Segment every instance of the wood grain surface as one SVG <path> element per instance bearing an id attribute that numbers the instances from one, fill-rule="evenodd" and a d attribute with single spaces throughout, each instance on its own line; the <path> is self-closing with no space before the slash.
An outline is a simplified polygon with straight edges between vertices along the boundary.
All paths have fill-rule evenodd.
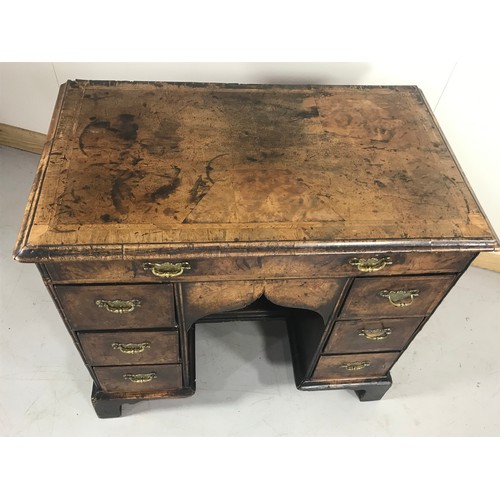
<path id="1" fill-rule="evenodd" d="M 75 258 L 125 257 L 161 247 L 163 253 L 196 244 L 200 253 L 207 244 L 211 248 L 261 246 L 266 243 L 292 248 L 336 242 L 395 240 L 411 245 L 415 240 L 438 246 L 440 240 L 459 248 L 466 243 L 482 248 L 494 247 L 497 242 L 447 145 L 418 87 L 291 86 L 69 81 L 62 89 L 32 195 L 33 206 L 27 213 L 16 251 L 18 260 L 50 259 L 69 255 Z"/>
<path id="2" fill-rule="evenodd" d="M 21 128 L 3 123 L 0 123 L 0 145 L 2 145 L 34 153 L 40 154 L 47 139 L 46 135 L 38 132 Z"/>
<path id="3" fill-rule="evenodd" d="M 454 275 L 434 276 L 409 276 L 355 279 L 339 317 L 343 319 L 372 318 L 419 317 L 430 314 L 450 289 L 456 279 Z M 388 297 L 380 294 L 384 291 L 406 291 L 416 291 L 415 297 L 402 301 L 406 306 L 400 307 L 391 303 Z"/>
<path id="4" fill-rule="evenodd" d="M 93 330 L 151 328 L 167 328 L 176 326 L 173 292 L 171 285 L 159 284 L 155 285 L 80 286 L 76 285 L 58 286 L 53 287 L 57 296 L 62 305 L 68 323 L 75 330 Z M 106 308 L 98 305 L 100 301 L 132 301 L 137 304 L 131 310 L 121 313 L 110 311 Z"/>
<path id="5" fill-rule="evenodd" d="M 95 367 L 94 370 L 101 386 L 103 390 L 109 393 L 125 393 L 128 395 L 139 393 L 143 394 L 148 393 L 153 394 L 162 390 L 179 389 L 182 387 L 182 376 L 181 365 L 177 364 L 166 364 L 164 365 L 142 365 L 130 366 L 108 367 Z M 130 380 L 130 375 L 149 375 L 151 379 L 149 382 L 137 383 Z"/>
<path id="6" fill-rule="evenodd" d="M 153 259 L 138 261 L 85 261 L 54 263 L 47 263 L 45 267 L 53 282 L 67 283 L 132 282 L 192 281 L 257 279 L 274 278 L 313 278 L 375 275 L 379 276 L 405 274 L 446 273 L 460 272 L 468 265 L 474 254 L 467 252 L 448 252 L 395 253 L 367 254 L 362 252 L 354 254 L 280 256 L 272 255 L 257 257 L 242 256 L 236 257 L 189 258 L 189 269 L 179 276 L 167 278 L 155 275 L 150 270 L 143 268 L 146 262 L 157 262 Z M 374 272 L 362 272 L 351 260 L 371 257 L 380 259 L 389 258 L 391 263 Z"/>
<path id="7" fill-rule="evenodd" d="M 416 318 L 380 319 L 375 319 L 348 321 L 338 321 L 337 320 L 323 352 L 333 354 L 386 351 L 399 351 L 404 349 L 413 335 L 417 328 L 422 322 L 423 318 L 417 316 Z M 377 339 L 377 331 L 380 335 Z M 372 336 L 368 335 L 371 331 Z"/>
<path id="8" fill-rule="evenodd" d="M 119 365 L 179 363 L 179 340 L 177 331 L 164 331 L 118 332 L 108 331 L 100 333 L 80 333 L 78 337 L 86 357 L 92 366 Z"/>
<path id="9" fill-rule="evenodd" d="M 318 381 L 323 381 L 332 383 L 350 380 L 362 380 L 374 378 L 381 378 L 387 375 L 388 372 L 399 356 L 400 352 L 389 352 L 385 353 L 381 353 L 334 355 L 324 355 L 320 357 L 315 371 L 311 379 Z M 362 363 L 366 366 L 357 370 L 350 370 L 346 367 L 358 363 Z"/>
<path id="10" fill-rule="evenodd" d="M 185 308 L 184 315 L 187 328 L 201 318 L 210 314 L 240 309 L 251 304 L 262 296 L 278 306 L 311 310 L 320 314 L 325 325 L 336 304 L 345 285 L 346 279 L 332 279 L 326 280 L 310 279 L 308 280 L 269 280 L 186 283 L 182 285 L 183 303 Z"/>

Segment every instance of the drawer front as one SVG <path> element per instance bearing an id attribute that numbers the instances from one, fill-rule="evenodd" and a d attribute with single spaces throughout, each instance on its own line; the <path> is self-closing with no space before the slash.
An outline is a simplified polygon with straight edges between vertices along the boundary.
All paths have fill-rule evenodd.
<path id="1" fill-rule="evenodd" d="M 160 331 L 152 331 L 150 332 L 116 332 L 94 333 L 79 333 L 79 339 L 89 364 L 96 366 L 117 365 L 178 363 L 179 361 L 179 340 L 177 331 L 172 332 Z"/>
<path id="2" fill-rule="evenodd" d="M 135 282 L 193 281 L 201 277 L 205 279 L 248 279 L 302 277 L 335 277 L 439 273 L 452 273 L 462 271 L 476 254 L 461 252 L 441 252 L 401 253 L 312 255 L 245 257 L 223 257 L 168 260 L 121 261 L 65 263 L 47 264 L 46 269 L 54 282 L 84 282 L 88 283 L 109 282 Z"/>
<path id="3" fill-rule="evenodd" d="M 95 367 L 94 371 L 101 387 L 105 392 L 112 393 L 148 393 L 159 391 L 178 389 L 182 388 L 182 373 L 180 364 L 172 364 L 168 365 L 148 365 L 113 367 Z"/>
<path id="4" fill-rule="evenodd" d="M 172 285 L 128 285 L 106 286 L 69 286 L 54 286 L 55 291 L 62 305 L 70 326 L 75 330 L 139 329 L 144 328 L 164 328 L 175 327 L 175 317 Z"/>
<path id="5" fill-rule="evenodd" d="M 355 279 L 340 314 L 341 319 L 404 317 L 413 316 L 426 316 L 434 309 L 450 288 L 456 277 L 454 276 L 411 277 L 398 277 L 376 278 Z"/>
<path id="6" fill-rule="evenodd" d="M 400 353 L 398 352 L 386 353 L 338 355 L 324 355 L 320 357 L 315 371 L 311 379 L 317 381 L 337 382 L 378 378 L 385 376 L 396 361 Z"/>
<path id="7" fill-rule="evenodd" d="M 339 321 L 335 323 L 334 327 L 325 347 L 324 352 L 333 354 L 352 353 L 359 353 L 383 351 L 398 351 L 404 349 L 412 336 L 424 318 L 419 317 L 415 318 L 395 319 L 369 320 Z"/>

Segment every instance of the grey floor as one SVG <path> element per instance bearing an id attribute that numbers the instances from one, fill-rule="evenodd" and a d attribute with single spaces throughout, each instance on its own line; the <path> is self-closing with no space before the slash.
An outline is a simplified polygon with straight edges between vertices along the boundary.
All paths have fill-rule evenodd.
<path id="1" fill-rule="evenodd" d="M 36 155 L 0 146 L 0 276 L 1 292 L 0 315 L 0 434 L 4 436 L 498 436 L 500 432 L 500 275 L 475 268 L 467 272 L 392 370 L 394 385 L 381 402 L 362 403 L 349 391 L 300 392 L 295 388 L 286 333 L 280 321 L 213 324 L 198 326 L 196 335 L 197 393 L 190 398 L 125 405 L 121 419 L 101 420 L 97 418 L 90 402 L 91 381 L 33 265 L 16 263 L 10 258 L 38 160 Z"/>

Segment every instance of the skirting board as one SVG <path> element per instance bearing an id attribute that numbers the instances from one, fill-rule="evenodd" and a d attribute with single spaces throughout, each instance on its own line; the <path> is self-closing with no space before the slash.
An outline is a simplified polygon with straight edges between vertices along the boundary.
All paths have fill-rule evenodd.
<path id="1" fill-rule="evenodd" d="M 479 254 L 473 262 L 472 265 L 484 269 L 497 272 L 500 272 L 500 252 L 484 252 Z"/>
<path id="2" fill-rule="evenodd" d="M 0 124 L 0 145 L 3 145 L 30 152 L 41 154 L 46 138 L 45 134 L 24 129 L 1 123 Z M 487 252 L 481 254 L 474 260 L 473 265 L 480 268 L 496 272 L 500 272 L 500 252 Z"/>
<path id="3" fill-rule="evenodd" d="M 14 148 L 34 153 L 41 154 L 46 139 L 46 135 L 41 133 L 32 131 L 6 124 L 0 122 L 0 145 L 8 146 Z"/>

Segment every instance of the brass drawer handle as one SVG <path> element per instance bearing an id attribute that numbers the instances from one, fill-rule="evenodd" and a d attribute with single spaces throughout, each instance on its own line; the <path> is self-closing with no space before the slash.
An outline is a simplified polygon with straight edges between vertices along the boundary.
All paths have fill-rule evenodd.
<path id="1" fill-rule="evenodd" d="M 154 379 L 158 377 L 157 376 L 155 372 L 149 372 L 151 373 L 137 374 L 124 374 L 123 377 L 126 380 L 128 380 L 134 383 L 146 383 L 150 382 Z"/>
<path id="2" fill-rule="evenodd" d="M 392 265 L 393 263 L 390 257 L 385 257 L 379 258 L 373 257 L 368 259 L 364 258 L 352 258 L 349 262 L 350 265 L 357 267 L 358 270 L 362 272 L 374 272 L 379 271 L 386 267 L 386 265 Z"/>
<path id="3" fill-rule="evenodd" d="M 413 302 L 415 297 L 419 296 L 420 293 L 419 290 L 399 290 L 395 291 L 391 290 L 383 290 L 379 292 L 380 296 L 388 299 L 391 304 L 396 307 L 406 307 L 410 306 Z"/>
<path id="4" fill-rule="evenodd" d="M 141 306 L 141 301 L 136 299 L 128 300 L 102 300 L 102 299 L 95 302 L 98 307 L 103 308 L 112 313 L 120 314 L 132 312 L 137 307 Z"/>
<path id="5" fill-rule="evenodd" d="M 356 362 L 347 362 L 342 364 L 341 367 L 344 368 L 349 371 L 355 371 L 363 369 L 370 366 L 370 362 L 366 361 L 358 361 Z"/>
<path id="6" fill-rule="evenodd" d="M 166 262 L 164 263 L 144 263 L 143 268 L 151 271 L 153 275 L 160 277 L 165 277 L 170 278 L 179 276 L 183 274 L 184 270 L 190 270 L 191 268 L 189 262 L 174 263 Z"/>
<path id="7" fill-rule="evenodd" d="M 363 329 L 359 330 L 359 336 L 364 336 L 366 339 L 375 341 L 384 340 L 393 332 L 390 328 L 380 328 L 378 329 Z"/>
<path id="8" fill-rule="evenodd" d="M 112 348 L 121 352 L 125 354 L 136 354 L 144 352 L 145 349 L 151 347 L 151 342 L 135 343 L 131 343 L 125 344 L 116 342 L 112 344 Z"/>

